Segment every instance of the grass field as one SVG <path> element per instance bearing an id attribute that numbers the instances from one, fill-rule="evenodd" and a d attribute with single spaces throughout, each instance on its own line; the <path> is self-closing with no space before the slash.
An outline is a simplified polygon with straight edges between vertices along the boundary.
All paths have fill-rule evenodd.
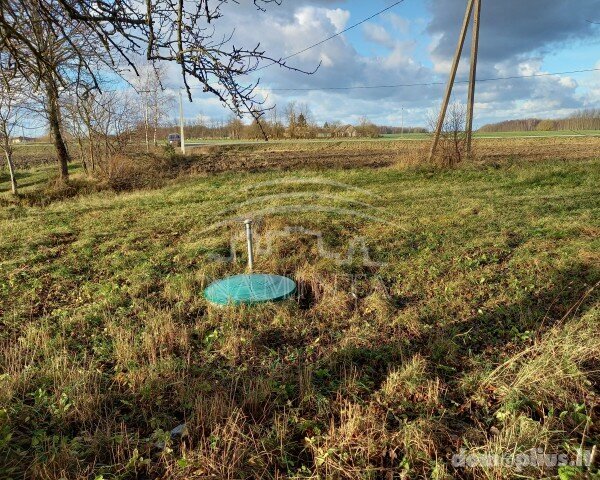
<path id="1" fill-rule="evenodd" d="M 596 137 L 600 136 L 600 131 L 588 130 L 584 131 L 558 131 L 502 132 L 475 132 L 474 137 L 483 139 L 490 138 L 521 138 L 536 137 L 547 138 L 558 137 L 581 136 L 592 136 Z M 270 143 L 298 143 L 321 142 L 353 141 L 360 142 L 371 141 L 371 142 L 394 141 L 403 141 L 426 140 L 431 138 L 431 134 L 425 133 L 407 133 L 405 134 L 386 134 L 374 139 L 354 138 L 337 139 L 327 138 L 300 140 L 271 140 Z M 214 144 L 220 145 L 265 143 L 260 140 L 242 140 L 220 139 L 208 139 L 190 138 L 185 141 L 191 143 Z"/>
<path id="2" fill-rule="evenodd" d="M 538 131 L 516 132 L 476 132 L 475 136 L 480 138 L 493 137 L 507 138 L 522 137 L 547 137 L 580 136 L 600 136 L 600 131 L 594 130 L 582 130 L 580 131 L 568 130 L 562 131 Z"/>
<path id="3" fill-rule="evenodd" d="M 501 153 L 492 144 L 480 146 L 489 158 L 451 170 L 407 166 L 387 150 L 366 149 L 353 157 L 347 144 L 328 150 L 236 149 L 197 159 L 202 164 L 157 188 L 118 194 L 106 190 L 55 201 L 44 207 L 9 201 L 5 175 L 0 180 L 0 395 L 0 479 L 184 479 L 309 478 L 313 479 L 474 478 L 536 478 L 557 473 L 557 467 L 453 467 L 452 456 L 461 450 L 491 454 L 521 454 L 535 447 L 574 458 L 578 448 L 591 449 L 599 438 L 600 348 L 598 283 L 600 279 L 600 162 L 595 143 L 567 138 L 560 143 L 510 141 Z M 291 276 L 299 283 L 299 296 L 283 303 L 253 307 L 214 308 L 201 295 L 210 280 L 243 271 L 245 258 L 241 218 L 257 220 L 256 270 Z M 21 170 L 24 193 L 40 190 L 53 170 L 51 165 Z M 561 478 L 582 478 L 585 468 L 560 467 Z M 232 242 L 237 260 L 226 261 Z M 75 179 L 83 175 L 75 165 Z"/>

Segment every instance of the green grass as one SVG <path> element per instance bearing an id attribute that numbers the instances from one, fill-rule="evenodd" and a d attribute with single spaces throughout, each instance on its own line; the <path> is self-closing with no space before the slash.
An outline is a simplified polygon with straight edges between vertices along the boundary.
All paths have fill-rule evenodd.
<path id="1" fill-rule="evenodd" d="M 503 138 L 528 137 L 550 137 L 573 136 L 600 136 L 600 131 L 594 130 L 588 130 L 576 131 L 566 130 L 564 131 L 527 131 L 505 132 L 476 132 L 475 136 L 481 138 L 490 138 L 494 137 Z"/>
<path id="2" fill-rule="evenodd" d="M 412 478 L 491 478 L 495 471 L 453 469 L 448 456 L 467 446 L 486 451 L 520 452 L 537 445 L 551 451 L 589 447 L 597 438 L 598 377 L 588 372 L 598 366 L 598 291 L 589 289 L 600 280 L 600 198 L 597 191 L 600 159 L 581 161 L 509 162 L 505 167 L 467 166 L 452 170 L 385 168 L 371 169 L 271 171 L 182 178 L 163 188 L 122 194 L 100 192 L 35 208 L 6 202 L 0 212 L 0 478 L 370 478 L 386 478 L 386 471 Z M 300 284 L 301 298 L 274 305 L 232 309 L 210 307 L 201 296 L 209 280 L 244 271 L 244 237 L 236 241 L 237 263 L 215 261 L 215 255 L 227 256 L 232 235 L 242 234 L 241 218 L 257 216 L 257 239 L 272 238 L 269 253 L 257 252 L 256 270 L 293 276 Z M 350 263 L 341 264 L 323 255 L 311 234 L 284 234 L 289 226 L 321 233 L 326 250 L 346 258 L 351 242 L 361 238 L 375 264 L 365 264 L 359 246 Z M 31 190 L 39 187 L 48 172 L 45 168 L 22 173 Z M 185 422 L 188 429 L 183 439 L 171 439 L 167 432 Z M 494 478 L 514 478 L 515 470 L 497 471 Z M 539 479 L 540 470 L 527 468 L 521 475 Z"/>
<path id="3" fill-rule="evenodd" d="M 56 168 L 53 164 L 41 167 L 16 169 L 15 174 L 17 183 L 21 191 L 34 191 L 40 188 L 41 185 L 45 184 L 54 173 Z M 0 169 L 0 193 L 10 192 L 10 188 L 9 175 L 7 169 Z"/>
<path id="4" fill-rule="evenodd" d="M 596 136 L 600 136 L 600 131 L 588 130 L 583 131 L 527 131 L 505 132 L 475 132 L 473 137 L 480 138 L 517 138 L 540 137 L 561 137 L 579 135 Z M 299 143 L 353 141 L 363 142 L 368 141 L 375 141 L 420 140 L 426 140 L 431 138 L 431 134 L 427 133 L 407 133 L 405 134 L 385 134 L 378 138 L 373 139 L 359 138 L 329 138 L 282 140 L 271 140 L 270 143 Z M 239 144 L 246 144 L 265 143 L 261 140 L 243 140 L 221 139 L 206 139 L 190 138 L 185 141 L 189 143 L 200 143 L 220 145 Z"/>

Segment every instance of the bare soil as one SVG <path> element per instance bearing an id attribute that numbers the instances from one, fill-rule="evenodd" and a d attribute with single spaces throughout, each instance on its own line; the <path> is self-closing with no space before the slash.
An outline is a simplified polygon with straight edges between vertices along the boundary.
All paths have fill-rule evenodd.
<path id="1" fill-rule="evenodd" d="M 218 146 L 202 147 L 193 149 L 184 164 L 197 173 L 203 172 L 210 173 L 234 170 L 239 171 L 283 170 L 302 168 L 328 168 L 385 167 L 397 164 L 417 164 L 426 160 L 430 141 L 383 141 L 379 142 L 343 141 L 339 142 L 290 143 Z M 475 142 L 475 153 L 478 161 L 491 162 L 503 162 L 516 159 L 537 160 L 560 159 L 569 160 L 597 158 L 600 152 L 600 138 L 585 137 L 581 138 L 486 139 L 480 139 Z"/>

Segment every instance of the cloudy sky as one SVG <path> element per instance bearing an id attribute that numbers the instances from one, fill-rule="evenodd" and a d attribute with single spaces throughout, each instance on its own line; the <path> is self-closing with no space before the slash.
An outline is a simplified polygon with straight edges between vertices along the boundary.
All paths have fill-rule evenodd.
<path id="1" fill-rule="evenodd" d="M 379 124 L 399 125 L 402 108 L 406 125 L 426 125 L 428 115 L 439 108 L 444 87 L 440 85 L 331 91 L 323 88 L 446 82 L 467 0 L 407 0 L 348 32 L 291 59 L 290 65 L 311 71 L 320 61 L 322 65 L 315 75 L 305 75 L 274 66 L 260 70 L 261 91 L 268 99 L 268 103 L 282 106 L 292 100 L 308 103 L 318 123 L 336 120 L 352 123 L 364 116 Z M 600 0 L 483 0 L 478 75 L 479 79 L 600 68 Z M 284 0 L 281 6 L 270 4 L 265 12 L 258 11 L 249 0 L 225 7 L 218 28 L 223 32 L 235 29 L 234 40 L 235 45 L 254 46 L 258 41 L 272 57 L 286 57 L 344 29 L 395 3 L 387 0 Z M 586 73 L 478 83 L 475 123 L 479 126 L 490 121 L 527 117 L 559 117 L 581 108 L 600 108 L 600 71 Z M 194 103 L 185 105 L 185 118 L 196 118 L 199 114 L 212 119 L 227 118 L 228 112 L 210 95 L 194 91 Z M 460 101 L 466 100 L 466 86 L 462 84 L 455 87 L 454 98 Z M 468 57 L 464 57 L 457 80 L 468 79 Z M 172 74 L 172 87 L 177 85 L 177 75 Z M 315 89 L 299 91 L 284 91 L 280 89 Z M 470 47 L 468 42 L 464 47 L 467 55 Z"/>

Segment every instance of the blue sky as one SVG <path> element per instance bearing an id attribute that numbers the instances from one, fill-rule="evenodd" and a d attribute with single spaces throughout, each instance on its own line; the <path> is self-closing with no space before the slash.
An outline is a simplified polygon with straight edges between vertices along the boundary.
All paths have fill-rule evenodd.
<path id="1" fill-rule="evenodd" d="M 406 0 L 386 13 L 326 43 L 290 60 L 290 64 L 309 70 L 321 60 L 323 66 L 314 76 L 307 76 L 274 66 L 261 71 L 261 92 L 269 103 L 281 108 L 291 101 L 307 103 L 318 123 L 337 120 L 354 124 L 362 115 L 380 124 L 399 124 L 400 109 L 404 107 L 406 124 L 423 125 L 439 107 L 444 86 L 370 90 L 290 92 L 276 92 L 272 88 L 306 88 L 434 82 L 445 82 L 465 7 L 466 0 Z M 576 9 L 572 2 L 539 0 L 483 0 L 479 78 L 533 74 L 594 68 L 600 68 L 600 27 L 587 22 L 600 14 L 598 0 L 578 0 Z M 235 29 L 235 44 L 255 44 L 258 40 L 273 57 L 289 55 L 349 26 L 394 3 L 390 1 L 328 0 L 284 0 L 281 6 L 269 5 L 266 12 L 258 12 L 249 0 L 241 0 L 240 5 L 231 4 L 224 9 L 219 30 L 225 32 Z M 478 85 L 475 124 L 481 125 L 487 122 L 526 117 L 560 117 L 582 108 L 600 108 L 600 72 L 484 83 Z M 185 106 L 186 117 L 225 118 L 230 114 L 213 98 L 196 90 L 194 102 Z M 453 99 L 461 102 L 466 98 L 465 85 L 458 85 Z M 468 68 L 468 58 L 463 58 L 458 78 L 464 78 Z M 174 70 L 170 79 L 173 87 L 180 82 Z"/>

